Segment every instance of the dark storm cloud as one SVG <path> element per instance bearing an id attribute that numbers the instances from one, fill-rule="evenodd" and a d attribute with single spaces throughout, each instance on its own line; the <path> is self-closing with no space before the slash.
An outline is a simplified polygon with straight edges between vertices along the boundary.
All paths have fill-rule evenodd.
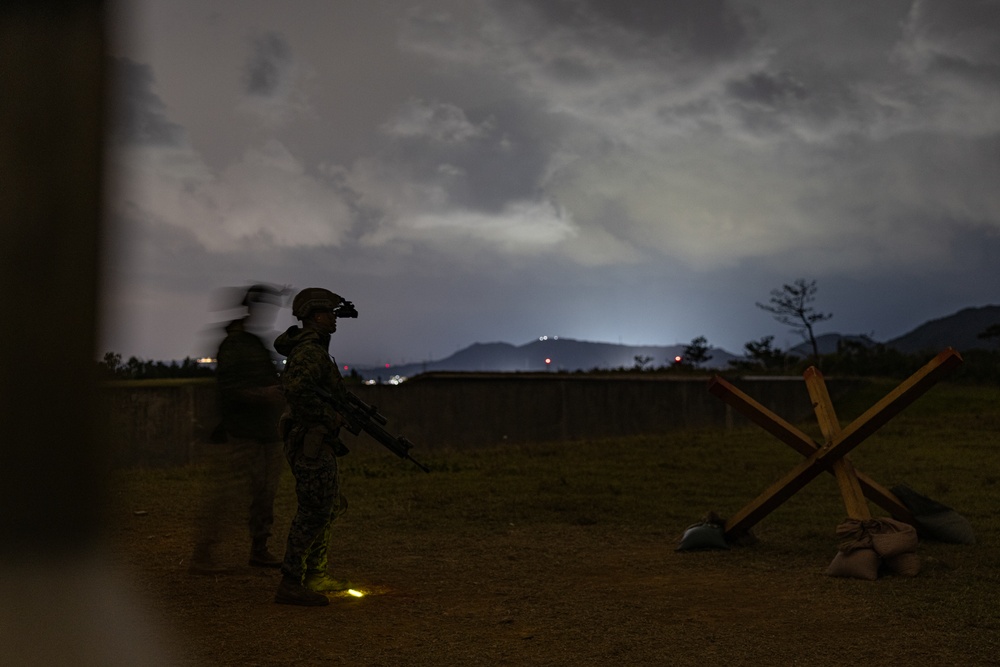
<path id="1" fill-rule="evenodd" d="M 805 77 L 789 72 L 760 70 L 725 85 L 723 102 L 727 111 L 740 121 L 742 128 L 760 136 L 785 142 L 809 136 L 817 137 L 863 132 L 893 110 L 881 107 L 856 90 L 854 85 L 839 73 L 816 67 Z M 704 114 L 704 109 L 693 109 L 695 115 Z"/>
<path id="2" fill-rule="evenodd" d="M 773 288 L 798 277 L 819 279 L 823 309 L 837 314 L 831 330 L 889 337 L 962 307 L 995 301 L 1000 166 L 997 2 L 902 0 L 839 3 L 820 0 L 369 0 L 353 3 L 223 3 L 218 0 L 136 0 L 147 5 L 146 38 L 156 42 L 131 54 L 155 67 L 134 72 L 131 105 L 147 115 L 124 124 L 132 137 L 185 143 L 128 152 L 122 171 L 134 177 L 127 201 L 145 214 L 122 292 L 136 291 L 118 319 L 147 323 L 120 351 L 160 357 L 182 354 L 180 321 L 204 316 L 200 290 L 252 281 L 326 285 L 353 297 L 363 316 L 337 335 L 356 362 L 439 357 L 475 341 L 520 342 L 539 334 L 667 345 L 703 336 L 736 352 L 745 341 L 787 331 L 753 306 Z"/>
<path id="3" fill-rule="evenodd" d="M 599 38 L 602 30 L 613 27 L 658 40 L 644 43 L 642 51 L 663 49 L 679 50 L 701 58 L 728 58 L 744 48 L 750 36 L 748 28 L 748 16 L 737 13 L 726 0 L 577 0 L 521 0 L 553 27 L 568 27 Z"/>
<path id="4" fill-rule="evenodd" d="M 560 134 L 555 118 L 522 100 L 507 99 L 475 112 L 465 113 L 452 106 L 411 100 L 403 113 L 413 113 L 414 107 L 428 109 L 429 116 L 450 114 L 449 122 L 434 123 L 431 117 L 422 132 L 399 136 L 398 121 L 389 128 L 394 133 L 382 156 L 383 161 L 406 169 L 414 181 L 437 185 L 447 192 L 453 204 L 489 212 L 499 211 L 507 203 L 536 196 L 549 162 L 551 152 Z"/>
<path id="5" fill-rule="evenodd" d="M 597 82 L 600 78 L 599 72 L 577 60 L 567 57 L 561 57 L 557 56 L 552 58 L 547 67 L 547 73 L 553 78 L 560 81 L 579 85 Z"/>
<path id="6" fill-rule="evenodd" d="M 124 57 L 113 57 L 110 72 L 114 92 L 110 135 L 117 143 L 125 145 L 168 146 L 178 146 L 183 140 L 183 128 L 167 119 L 166 106 L 154 91 L 154 77 L 152 68 Z"/>
<path id="7" fill-rule="evenodd" d="M 250 56 L 245 66 L 243 83 L 247 94 L 264 97 L 270 97 L 279 91 L 283 83 L 284 76 L 291 58 L 291 49 L 285 38 L 276 33 L 270 32 L 257 36 L 252 40 Z"/>
<path id="8" fill-rule="evenodd" d="M 1000 75 L 1000 3 L 995 0 L 916 0 L 913 5 L 907 29 L 910 39 L 919 44 L 930 66 L 957 73 L 989 77 L 995 81 Z"/>
<path id="9" fill-rule="evenodd" d="M 772 107 L 783 106 L 786 100 L 801 100 L 806 97 L 807 93 L 803 84 L 787 73 L 770 74 L 763 72 L 757 72 L 743 79 L 732 82 L 728 86 L 728 93 L 743 101 L 756 103 Z"/>

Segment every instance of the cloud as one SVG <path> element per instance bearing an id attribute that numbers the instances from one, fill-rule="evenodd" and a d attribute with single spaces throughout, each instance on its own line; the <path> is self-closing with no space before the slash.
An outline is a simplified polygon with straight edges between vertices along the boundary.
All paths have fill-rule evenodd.
<path id="1" fill-rule="evenodd" d="M 287 41 L 276 33 L 265 33 L 255 38 L 252 43 L 252 52 L 246 64 L 244 78 L 245 91 L 247 95 L 263 97 L 273 97 L 286 87 L 291 67 L 291 52 Z"/>
<path id="2" fill-rule="evenodd" d="M 761 18 L 724 2 L 634 3 L 593 2 L 479 3 L 480 31 L 469 33 L 468 14 L 410 11 L 403 24 L 401 47 L 439 65 L 440 91 L 454 83 L 453 98 L 410 96 L 385 114 L 368 152 L 347 163 L 307 166 L 288 143 L 273 138 L 212 171 L 189 145 L 176 143 L 182 133 L 149 98 L 144 101 L 175 144 L 147 160 L 144 185 L 156 216 L 190 228 L 207 248 L 222 250 L 250 243 L 436 247 L 462 253 L 472 244 L 500 253 L 533 256 L 543 247 L 586 266 L 671 259 L 698 268 L 731 266 L 747 259 L 800 253 L 813 247 L 837 248 L 848 233 L 857 242 L 848 260 L 857 271 L 875 263 L 936 256 L 948 241 L 932 230 L 932 215 L 914 216 L 912 202 L 926 200 L 921 210 L 952 218 L 987 219 L 996 203 L 991 195 L 972 193 L 916 164 L 935 157 L 958 158 L 945 142 L 913 135 L 947 130 L 928 124 L 927 109 L 946 106 L 919 99 L 923 75 L 911 71 L 894 82 L 883 69 L 864 79 L 836 69 L 777 67 Z M 284 117 L 298 77 L 292 41 L 273 31 L 254 36 L 244 74 L 246 96 Z M 902 44 L 922 44 L 939 31 L 929 3 L 919 3 L 898 35 Z M 480 108 L 456 86 L 471 75 L 509 93 Z M 883 229 L 906 232 L 913 241 L 907 253 L 886 252 Z M 961 159 L 991 168 L 988 147 L 968 145 Z M 988 38 L 971 52 L 988 55 Z M 950 44 L 947 29 L 933 43 Z"/>
<path id="3" fill-rule="evenodd" d="M 528 253 L 548 248 L 574 235 L 576 230 L 565 212 L 560 210 L 550 202 L 514 202 L 498 215 L 492 216 L 476 212 L 456 210 L 443 215 L 422 214 L 414 216 L 406 221 L 406 228 L 413 238 L 421 243 L 433 242 L 437 236 L 450 242 L 456 239 L 471 238 L 494 245 L 503 250 L 517 249 Z"/>
<path id="4" fill-rule="evenodd" d="M 447 144 L 460 143 L 484 137 L 491 132 L 493 121 L 489 118 L 477 125 L 469 121 L 461 108 L 449 103 L 428 103 L 416 98 L 410 98 L 392 118 L 382 125 L 383 132 L 390 136 L 404 138 L 426 138 L 433 141 Z"/>
<path id="5" fill-rule="evenodd" d="M 275 32 L 264 32 L 253 37 L 250 42 L 250 53 L 244 65 L 242 82 L 244 98 L 240 107 L 244 111 L 253 114 L 266 125 L 275 126 L 288 122 L 294 116 L 313 115 L 315 111 L 308 97 L 308 85 L 311 78 L 310 70 L 295 60 L 291 46 L 285 37 Z"/>
<path id="6" fill-rule="evenodd" d="M 894 55 L 917 86 L 906 95 L 915 114 L 911 124 L 924 128 L 971 136 L 1000 133 L 1000 44 L 1000 3 L 974 0 L 916 0 L 907 18 Z"/>
<path id="7" fill-rule="evenodd" d="M 565 210 L 579 230 L 562 248 L 570 257 L 595 262 L 602 242 L 612 238 L 607 261 L 675 260 L 700 269 L 731 266 L 756 257 L 808 257 L 797 264 L 819 270 L 871 270 L 889 263 L 899 267 L 945 259 L 951 239 L 935 220 L 962 218 L 996 224 L 997 200 L 987 182 L 998 167 L 988 142 L 954 144 L 953 129 L 972 118 L 983 131 L 1000 121 L 992 97 L 1000 87 L 968 89 L 959 105 L 927 71 L 903 70 L 889 60 L 860 71 L 847 50 L 824 63 L 808 55 L 808 43 L 786 44 L 779 60 L 772 37 L 783 25 L 762 25 L 762 17 L 725 2 L 698 3 L 525 2 L 487 3 L 480 32 L 469 34 L 461 22 L 439 14 L 431 21 L 411 21 L 404 45 L 454 70 L 469 66 L 485 76 L 514 82 L 523 100 L 532 100 L 536 118 L 559 117 L 560 127 L 547 143 L 546 168 L 535 175 L 535 186 Z M 896 38 L 937 54 L 972 29 L 965 57 L 989 70 L 996 33 L 966 25 L 945 25 L 934 49 L 926 46 L 931 3 L 918 3 L 904 31 L 891 13 L 879 14 L 883 57 L 893 54 L 893 20 Z M 808 16 L 807 10 L 791 7 L 788 25 Z M 934 164 L 957 163 L 964 167 L 943 173 Z M 808 68 L 797 66 L 795 48 L 803 49 Z M 941 2 L 933 11 L 948 12 Z"/>
<path id="8" fill-rule="evenodd" d="M 336 246 L 342 243 L 354 222 L 348 196 L 320 171 L 310 171 L 281 141 L 272 138 L 246 148 L 240 157 L 217 168 L 209 165 L 188 139 L 182 127 L 169 119 L 166 106 L 155 92 L 155 78 L 151 68 L 125 59 L 116 59 L 114 86 L 119 92 L 110 135 L 115 139 L 111 155 L 116 193 L 111 204 L 121 220 L 137 220 L 187 230 L 199 245 L 212 252 L 236 252 L 259 247 L 291 247 L 314 244 Z M 255 94 L 277 96 L 282 83 L 269 79 L 267 62 L 282 62 L 287 52 L 279 41 L 265 40 L 258 50 L 257 81 L 251 85 Z"/>
<path id="9" fill-rule="evenodd" d="M 738 14 L 727 0 L 673 0 L 669 2 L 654 0 L 634 0 L 630 2 L 611 0 L 521 0 L 513 4 L 531 8 L 532 18 L 541 17 L 544 24 L 555 30 L 567 29 L 609 45 L 626 59 L 639 54 L 659 51 L 671 55 L 681 53 L 700 59 L 729 58 L 740 51 L 749 37 L 748 16 Z"/>
<path id="10" fill-rule="evenodd" d="M 915 0 L 905 25 L 904 39 L 900 45 L 900 52 L 916 67 L 942 69 L 953 75 L 974 76 L 978 73 L 995 81 L 1000 73 L 1000 33 L 996 30 L 1000 22 L 1000 3 L 978 0 Z"/>
<path id="11" fill-rule="evenodd" d="M 335 246 L 341 243 L 352 224 L 351 211 L 341 194 L 320 177 L 308 173 L 280 142 L 272 140 L 261 146 L 248 149 L 241 160 L 228 165 L 218 173 L 212 173 L 190 148 L 130 151 L 121 153 L 123 200 L 131 209 L 139 205 L 148 219 L 189 230 L 206 249 L 215 252 L 233 252 L 257 247 L 315 245 Z"/>
<path id="12" fill-rule="evenodd" d="M 181 144 L 184 138 L 182 128 L 167 118 L 165 104 L 153 90 L 154 79 L 151 67 L 123 57 L 112 57 L 110 66 L 113 92 L 112 101 L 111 140 L 119 145 L 176 146 Z"/>
<path id="13" fill-rule="evenodd" d="M 701 333 L 716 341 L 711 325 L 737 341 L 761 337 L 753 306 L 770 288 L 798 277 L 815 278 L 844 304 L 873 292 L 882 303 L 914 285 L 895 311 L 912 318 L 932 291 L 935 311 L 965 294 L 988 295 L 986 283 L 968 268 L 988 266 L 1000 219 L 1000 110 L 995 2 L 935 1 L 871 3 L 729 0 L 444 0 L 278 5 L 251 3 L 237 13 L 217 4 L 178 0 L 185 12 L 156 3 L 146 29 L 157 41 L 122 68 L 114 157 L 122 187 L 115 211 L 143 234 L 152 259 L 135 265 L 153 281 L 189 281 L 196 272 L 234 285 L 246 280 L 338 285 L 384 314 L 384 338 L 370 327 L 351 343 L 375 349 L 395 336 L 393 323 L 406 317 L 428 342 L 448 331 L 450 350 L 485 336 L 514 337 L 552 322 L 571 322 L 589 336 L 687 340 Z M 858 304 L 857 311 L 881 316 L 887 307 Z M 180 34 L 197 47 L 177 50 Z M 595 321 L 594 309 L 615 316 Z M 857 324 L 887 330 L 888 323 Z"/>

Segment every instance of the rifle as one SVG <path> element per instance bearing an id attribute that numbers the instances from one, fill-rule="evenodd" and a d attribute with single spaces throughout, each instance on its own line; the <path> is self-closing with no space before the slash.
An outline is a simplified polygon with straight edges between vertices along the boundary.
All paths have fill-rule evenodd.
<path id="1" fill-rule="evenodd" d="M 415 445 L 404 436 L 393 436 L 382 427 L 387 423 L 386 417 L 379 413 L 376 407 L 367 404 L 350 391 L 345 391 L 343 400 L 337 400 L 325 392 L 320 392 L 323 396 L 334 403 L 335 408 L 347 421 L 345 428 L 354 435 L 358 435 L 363 431 L 399 457 L 409 460 L 426 473 L 430 473 L 429 469 L 414 459 L 408 451 Z"/>

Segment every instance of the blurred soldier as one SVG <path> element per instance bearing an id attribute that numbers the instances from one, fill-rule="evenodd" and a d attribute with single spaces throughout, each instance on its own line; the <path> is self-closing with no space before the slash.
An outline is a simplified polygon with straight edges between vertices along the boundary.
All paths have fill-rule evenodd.
<path id="1" fill-rule="evenodd" d="M 273 506 L 283 464 L 277 423 L 285 406 L 278 373 L 271 353 L 257 332 L 264 333 L 273 323 L 275 305 L 280 304 L 284 290 L 263 285 L 254 285 L 246 291 L 242 303 L 248 314 L 225 325 L 225 337 L 218 348 L 216 371 L 219 409 L 223 421 L 213 434 L 212 471 L 220 477 L 213 480 L 203 503 L 201 521 L 190 570 L 194 574 L 213 574 L 228 570 L 217 561 L 216 548 L 226 527 L 234 523 L 237 515 L 236 508 L 245 501 L 249 487 L 249 529 L 251 541 L 249 565 L 261 567 L 280 567 L 281 560 L 269 551 L 268 544 L 274 519 Z"/>
<path id="2" fill-rule="evenodd" d="M 281 419 L 285 455 L 294 475 L 296 486 L 297 512 L 291 524 L 281 569 L 283 577 L 275 596 L 276 603 L 307 605 L 324 605 L 329 603 L 324 593 L 347 590 L 348 582 L 330 576 L 327 570 L 327 554 L 333 519 L 346 505 L 341 496 L 337 457 L 348 452 L 339 438 L 339 428 L 345 422 L 334 408 L 346 390 L 335 361 L 328 352 L 331 335 L 336 332 L 337 317 L 358 317 L 354 305 L 328 290 L 321 288 L 307 288 L 298 293 L 293 301 L 293 315 L 301 321 L 302 326 L 292 326 L 275 340 L 275 350 L 288 358 L 281 378 L 288 407 Z"/>

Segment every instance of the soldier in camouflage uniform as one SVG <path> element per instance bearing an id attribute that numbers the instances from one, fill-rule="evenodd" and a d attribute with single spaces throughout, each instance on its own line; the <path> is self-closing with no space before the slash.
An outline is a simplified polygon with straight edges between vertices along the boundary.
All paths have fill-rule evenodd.
<path id="1" fill-rule="evenodd" d="M 301 291 L 293 300 L 293 315 L 302 322 L 302 326 L 292 326 L 275 340 L 275 349 L 288 358 L 281 378 L 288 407 L 281 421 L 285 455 L 294 475 L 296 485 L 297 511 L 291 524 L 281 569 L 283 576 L 275 597 L 277 603 L 308 605 L 325 605 L 329 602 L 324 593 L 347 590 L 348 582 L 330 577 L 327 571 L 327 554 L 334 517 L 343 510 L 337 457 L 348 452 L 339 438 L 339 428 L 345 422 L 334 408 L 345 391 L 342 378 L 328 350 L 331 334 L 336 331 L 337 317 L 357 317 L 357 312 L 351 303 L 324 288 L 308 288 Z"/>
<path id="2" fill-rule="evenodd" d="M 273 505 L 284 462 L 278 432 L 278 421 L 286 405 L 272 355 L 261 338 L 247 329 L 266 327 L 272 314 L 268 307 L 281 303 L 282 290 L 262 285 L 247 288 L 242 304 L 247 308 L 247 316 L 230 322 L 225 328 L 226 334 L 217 351 L 217 396 L 222 422 L 213 435 L 212 469 L 215 476 L 203 502 L 199 530 L 190 568 L 192 574 L 213 574 L 229 570 L 217 562 L 215 552 L 224 529 L 237 520 L 237 507 L 245 501 L 249 487 L 249 527 L 251 542 L 249 565 L 263 567 L 279 567 L 282 561 L 270 552 L 267 545 L 274 519 Z"/>

